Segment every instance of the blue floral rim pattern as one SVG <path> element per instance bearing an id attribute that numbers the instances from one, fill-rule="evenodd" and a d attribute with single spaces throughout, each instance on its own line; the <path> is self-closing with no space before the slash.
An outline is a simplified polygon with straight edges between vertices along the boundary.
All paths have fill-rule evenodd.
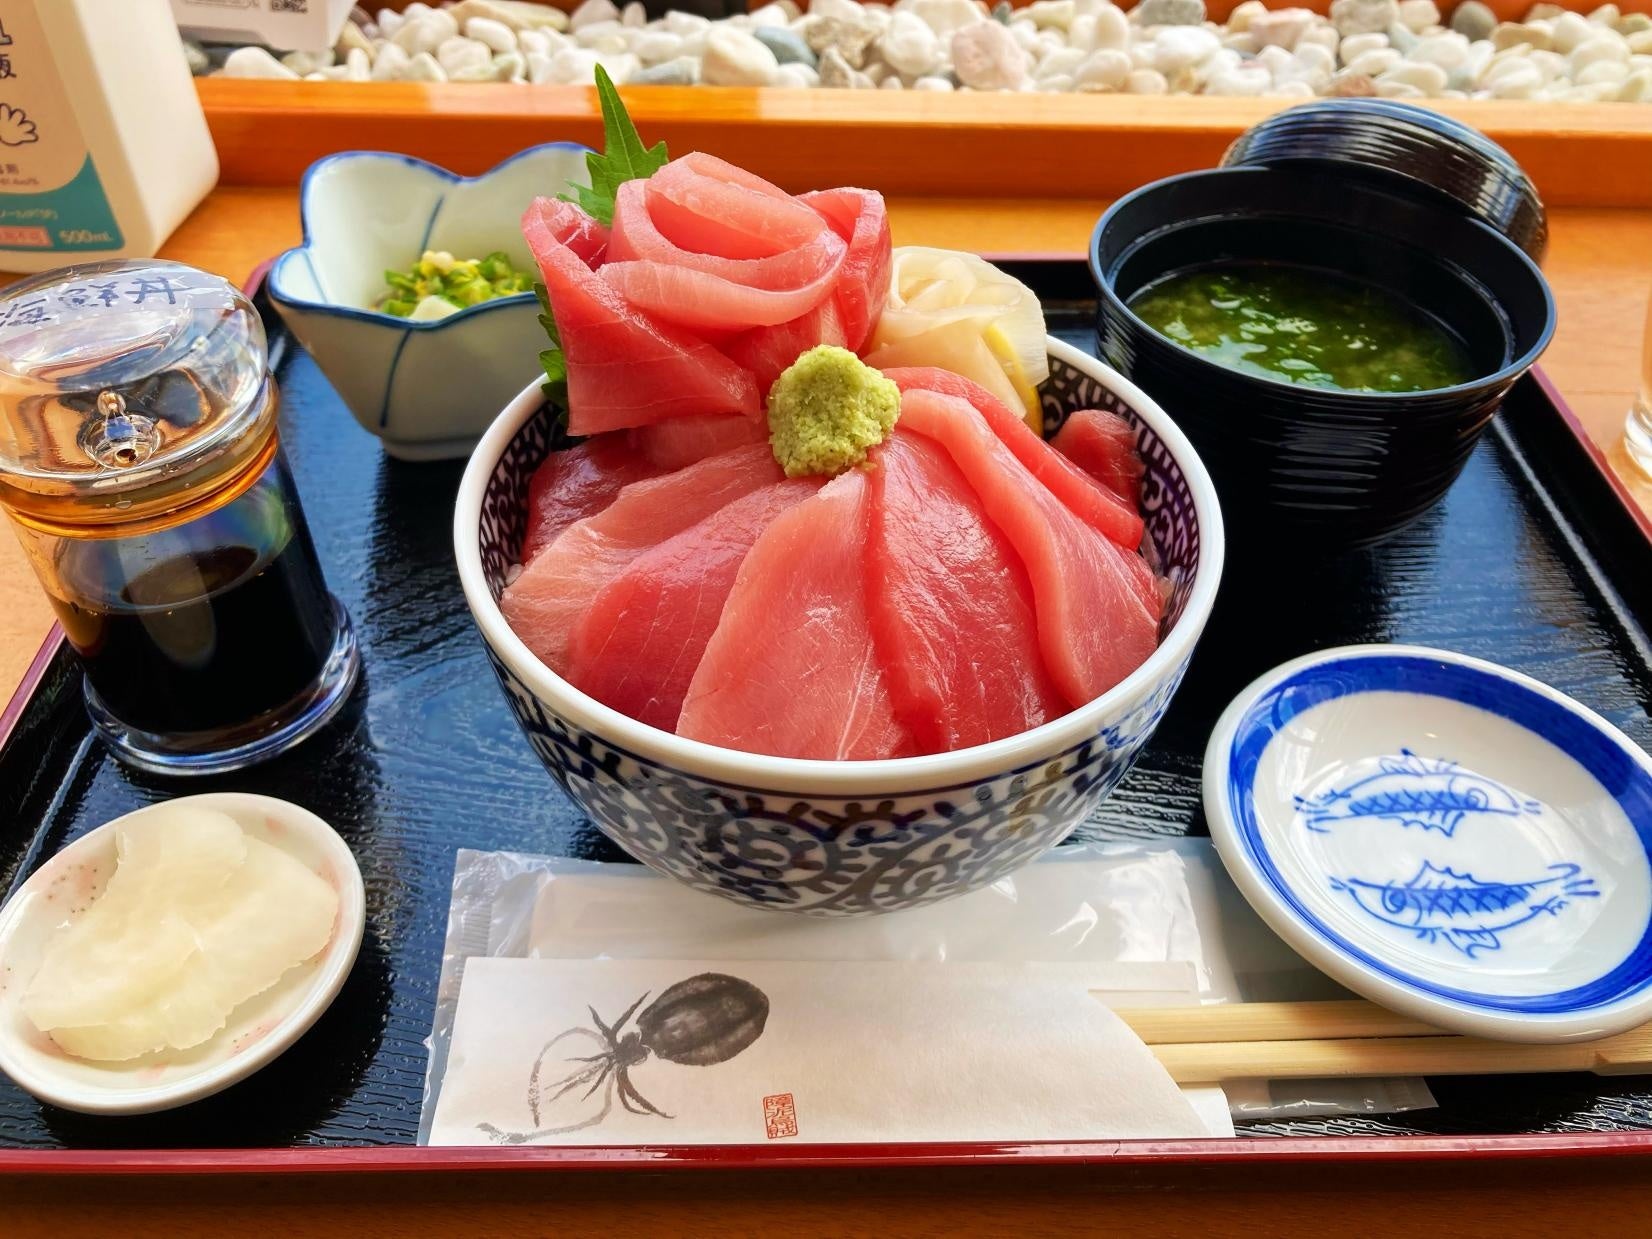
<path id="1" fill-rule="evenodd" d="M 1360 948 L 1315 916 L 1283 877 L 1261 835 L 1252 792 L 1261 758 L 1276 735 L 1300 714 L 1337 698 L 1368 692 L 1404 692 L 1438 697 L 1487 711 L 1532 732 L 1574 759 L 1610 794 L 1634 827 L 1641 846 L 1652 859 L 1652 775 L 1620 744 L 1567 707 L 1518 683 L 1491 677 L 1472 667 L 1414 656 L 1366 655 L 1310 666 L 1269 689 L 1246 711 L 1235 731 L 1229 754 L 1226 798 L 1247 858 L 1301 922 L 1341 953 L 1388 980 L 1435 998 L 1492 1011 L 1542 1015 L 1569 1013 L 1613 1004 L 1645 990 L 1652 981 L 1652 915 L 1630 953 L 1610 970 L 1585 985 L 1550 994 L 1515 996 L 1484 993 L 1437 985 L 1394 968 L 1391 963 Z"/>

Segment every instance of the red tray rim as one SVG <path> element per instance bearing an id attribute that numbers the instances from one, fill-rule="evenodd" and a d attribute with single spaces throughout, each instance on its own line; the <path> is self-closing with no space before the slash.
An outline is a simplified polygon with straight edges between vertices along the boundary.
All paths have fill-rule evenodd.
<path id="1" fill-rule="evenodd" d="M 452 1172 L 734 1169 L 914 1168 L 936 1166 L 1038 1166 L 1099 1163 L 1148 1167 L 1320 1162 L 1450 1160 L 1478 1161 L 1562 1157 L 1652 1157 L 1652 1131 L 1633 1132 L 1523 1133 L 1486 1136 L 1291 1136 L 1244 1139 L 922 1143 L 519 1147 L 339 1146 L 227 1149 L 0 1149 L 0 1174 L 78 1175 Z M 1539 367 L 1531 371 L 1543 392 L 1650 542 L 1652 525 L 1552 381 Z M 62 627 L 54 624 L 0 717 L 0 747 L 7 742 L 63 641 Z M 265 261 L 250 274 L 242 287 L 255 296 L 271 264 Z M 1080 255 L 1016 255 L 1019 259 L 1074 260 Z"/>

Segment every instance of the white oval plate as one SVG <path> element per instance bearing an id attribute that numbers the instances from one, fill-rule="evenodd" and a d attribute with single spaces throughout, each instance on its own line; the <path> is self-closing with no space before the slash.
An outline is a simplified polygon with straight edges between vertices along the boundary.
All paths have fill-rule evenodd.
<path id="1" fill-rule="evenodd" d="M 176 1107 L 216 1093 L 265 1066 L 300 1037 L 332 1002 L 356 959 L 365 927 L 365 896 L 360 870 L 348 846 L 326 822 L 299 806 L 274 798 L 244 793 L 211 793 L 170 800 L 226 811 L 251 836 L 289 853 L 328 881 L 339 894 L 339 906 L 332 936 L 322 952 L 287 972 L 275 986 L 234 1008 L 224 1028 L 206 1042 L 187 1051 L 161 1051 L 123 1062 L 103 1063 L 70 1057 L 34 1026 L 21 1009 L 21 995 L 38 967 L 46 941 L 77 910 L 101 893 L 115 862 L 115 825 L 166 807 L 152 805 L 100 826 L 61 850 L 32 875 L 0 913 L 0 1070 L 38 1099 L 69 1110 L 101 1114 L 142 1114 Z"/>
<path id="2" fill-rule="evenodd" d="M 1564 1042 L 1608 1035 L 1652 1020 L 1652 759 L 1607 721 L 1537 680 L 1467 656 L 1414 646 L 1360 646 L 1328 650 L 1284 664 L 1242 691 L 1216 725 L 1204 762 L 1204 799 L 1211 833 L 1231 876 L 1264 921 L 1316 966 L 1371 1000 L 1447 1029 L 1506 1040 Z"/>

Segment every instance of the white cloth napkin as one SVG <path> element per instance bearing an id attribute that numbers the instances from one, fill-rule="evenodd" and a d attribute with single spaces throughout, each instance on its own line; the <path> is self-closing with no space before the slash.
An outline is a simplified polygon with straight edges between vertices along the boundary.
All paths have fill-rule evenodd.
<path id="1" fill-rule="evenodd" d="M 1114 1002 L 1147 1005 L 1189 999 L 1193 978 L 1187 966 L 955 963 L 471 959 L 466 967 L 447 1065 L 429 1142 L 438 1145 L 490 1143 L 632 1144 L 995 1141 L 1200 1137 L 1210 1130 L 1144 1044 L 1089 991 L 1104 988 Z M 760 1035 L 719 1062 L 673 1062 L 673 1056 L 723 1054 L 749 1022 L 759 992 L 768 1006 Z M 707 973 L 732 978 L 693 1003 L 670 1003 L 669 987 Z"/>

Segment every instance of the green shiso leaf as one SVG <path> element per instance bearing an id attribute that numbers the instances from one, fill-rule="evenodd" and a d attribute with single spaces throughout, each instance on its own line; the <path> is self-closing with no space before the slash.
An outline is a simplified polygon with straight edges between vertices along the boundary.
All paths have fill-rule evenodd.
<path id="1" fill-rule="evenodd" d="M 603 118 L 605 151 L 586 155 L 591 186 L 570 186 L 574 193 L 562 195 L 565 200 L 573 202 L 605 226 L 612 225 L 617 189 L 626 181 L 645 178 L 666 165 L 669 159 L 664 141 L 646 149 L 608 74 L 600 64 L 595 67 L 595 80 Z"/>
<path id="2" fill-rule="evenodd" d="M 605 226 L 612 226 L 617 189 L 628 180 L 647 178 L 670 160 L 663 140 L 652 148 L 645 148 L 607 71 L 599 64 L 595 69 L 595 78 L 604 124 L 604 152 L 586 155 L 591 186 L 570 185 L 571 193 L 561 194 L 562 199 L 576 204 Z M 538 357 L 547 377 L 543 386 L 547 398 L 567 409 L 567 364 L 545 285 L 537 282 L 533 287 L 541 307 L 539 320 L 552 345 Z"/>

